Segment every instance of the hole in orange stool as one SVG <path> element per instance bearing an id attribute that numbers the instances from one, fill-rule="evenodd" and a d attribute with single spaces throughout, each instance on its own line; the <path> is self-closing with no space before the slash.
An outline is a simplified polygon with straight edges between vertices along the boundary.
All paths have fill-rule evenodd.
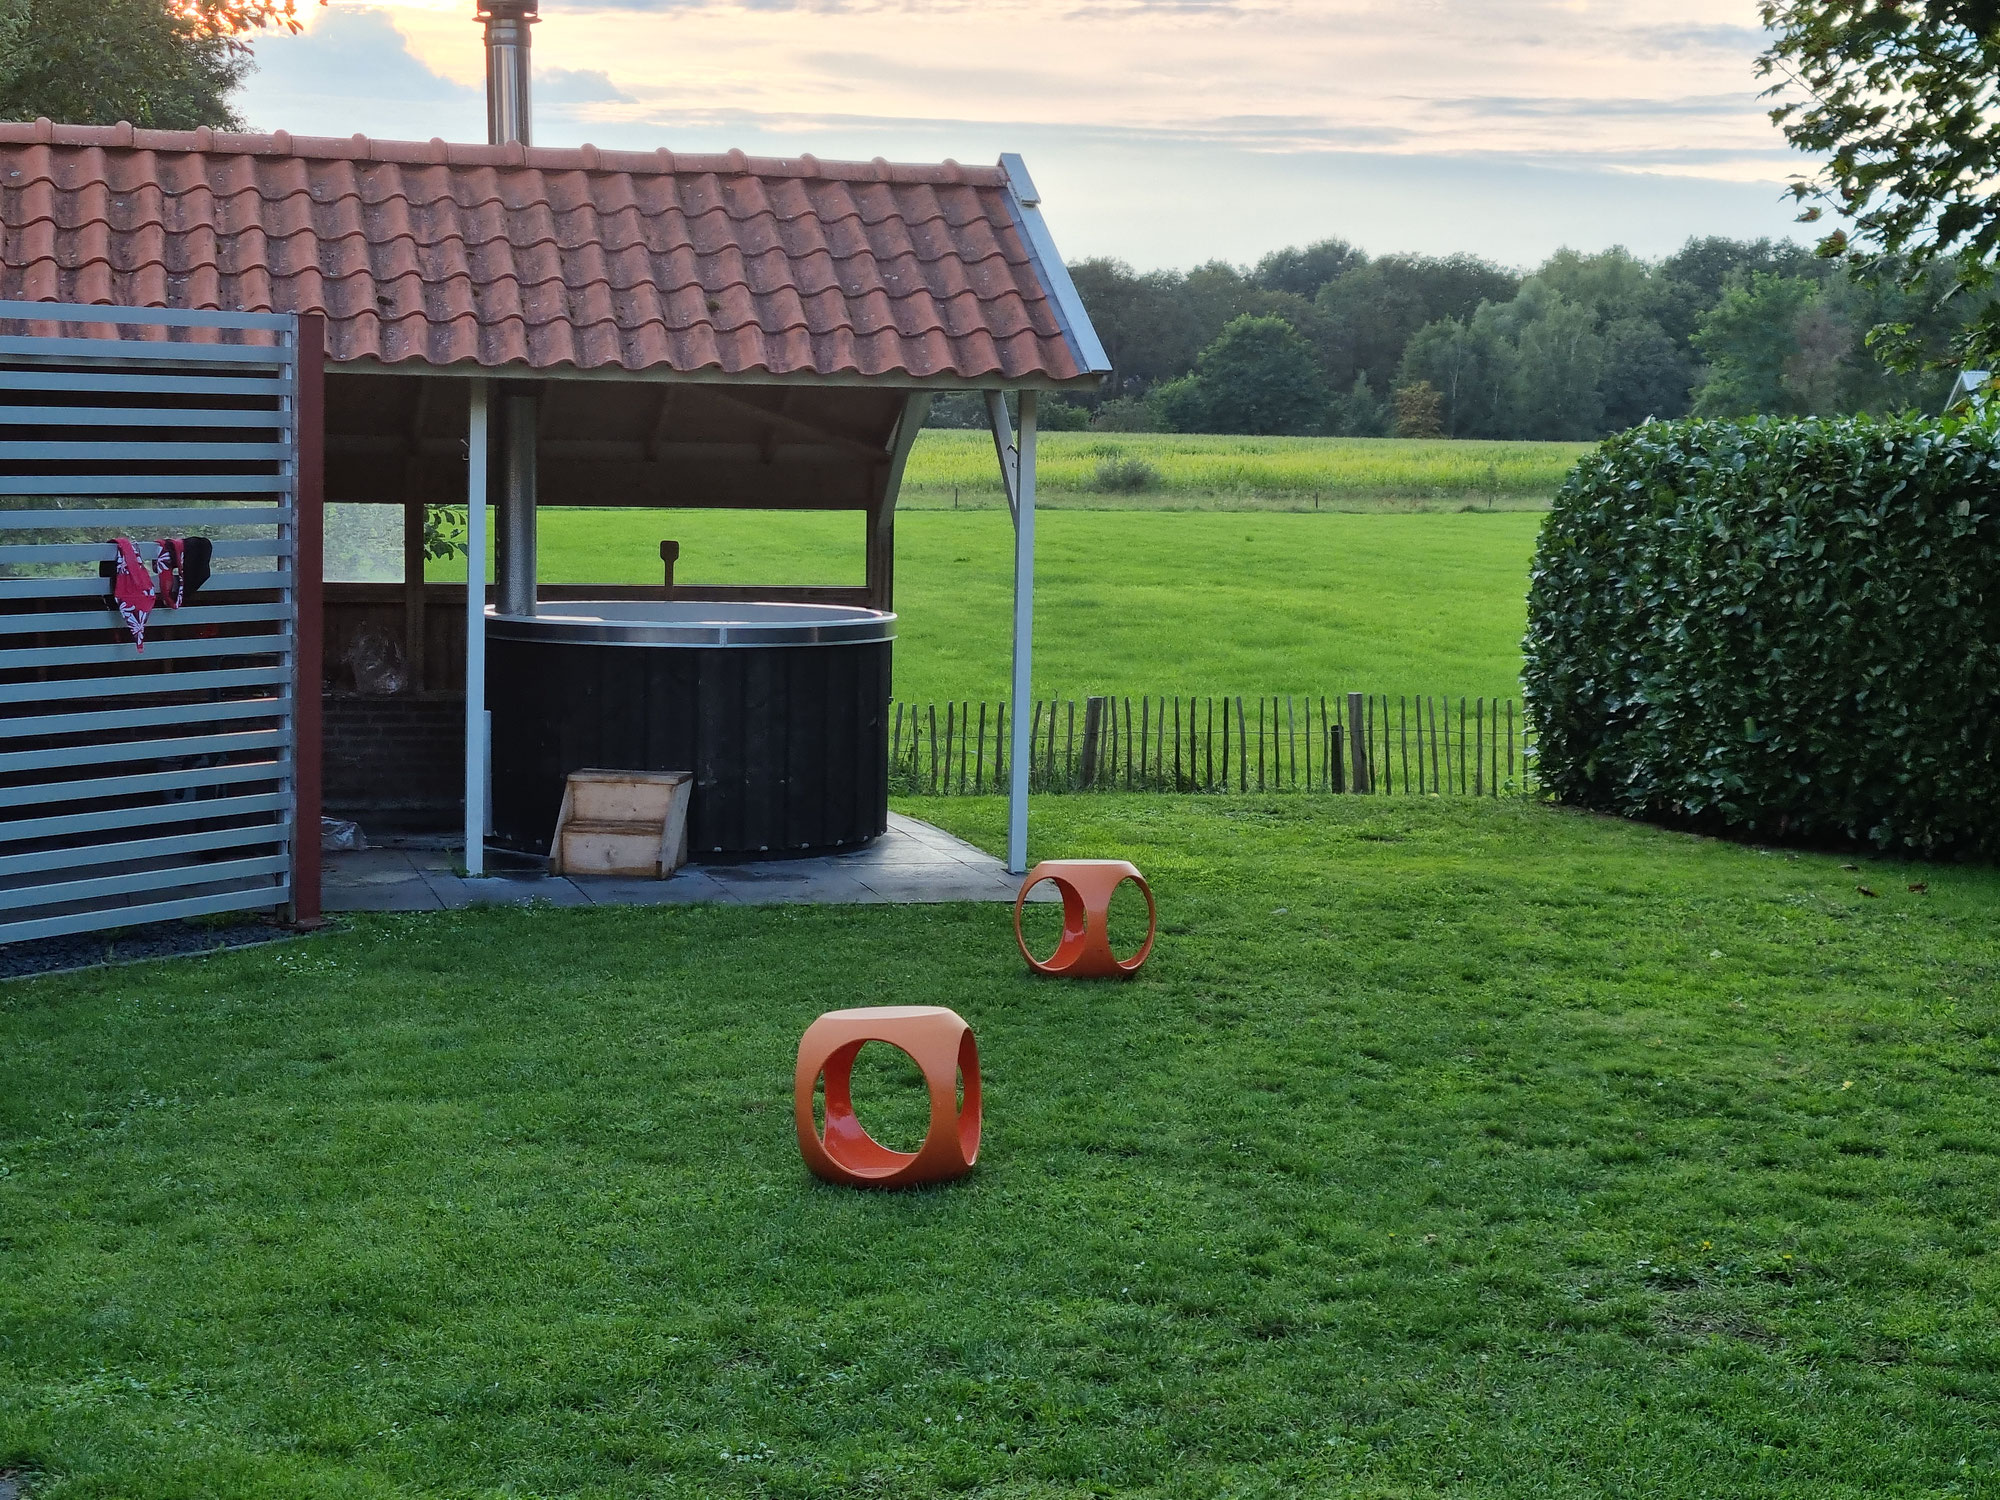
<path id="1" fill-rule="evenodd" d="M 887 1041 L 870 1041 L 863 1043 L 852 1065 L 851 1090 L 855 1112 L 865 1133 L 886 1150 L 912 1156 L 920 1149 L 931 1125 L 931 1099 L 921 1067 L 907 1051 Z"/>
<path id="2" fill-rule="evenodd" d="M 1030 963 L 1048 972 L 1061 972 L 1074 964 L 1087 945 L 1089 914 L 1082 894 L 1068 881 L 1057 875 L 1046 875 L 1030 882 L 1016 902 L 1017 940 Z M 1046 919 L 1034 918 L 1041 930 L 1041 944 L 1047 947 L 1046 956 L 1038 956 L 1025 935 L 1031 910 L 1058 910 L 1053 903 L 1029 902 L 1029 894 L 1044 883 L 1053 885 L 1060 897 L 1060 928 L 1052 945 L 1046 938 Z"/>
<path id="3" fill-rule="evenodd" d="M 1122 965 L 1131 965 L 1151 942 L 1154 918 L 1152 905 L 1145 890 L 1129 875 L 1114 888 L 1107 908 L 1107 936 L 1113 956 Z"/>
<path id="4" fill-rule="evenodd" d="M 957 1124 L 962 1158 L 968 1166 L 976 1162 L 981 1138 L 983 1110 L 976 1040 L 969 1028 L 961 1038 L 958 1060 L 958 1109 Z"/>
<path id="5" fill-rule="evenodd" d="M 1046 965 L 1054 960 L 1061 945 L 1072 932 L 1080 937 L 1083 921 L 1082 907 L 1074 891 L 1053 877 L 1044 877 L 1029 887 L 1030 896 L 1024 897 L 1020 915 L 1020 931 L 1022 946 L 1032 962 Z M 1045 899 L 1050 892 L 1059 897 L 1058 902 Z M 1044 899 L 1034 899 L 1035 891 L 1040 891 Z"/>
<path id="6" fill-rule="evenodd" d="M 821 1140 L 828 1154 L 839 1167 L 862 1176 L 884 1175 L 907 1165 L 915 1159 L 915 1152 L 896 1150 L 883 1144 L 866 1130 L 856 1112 L 853 1099 L 853 1070 L 858 1054 L 870 1043 L 858 1040 L 840 1048 L 829 1057 L 820 1078 L 824 1101 Z"/>

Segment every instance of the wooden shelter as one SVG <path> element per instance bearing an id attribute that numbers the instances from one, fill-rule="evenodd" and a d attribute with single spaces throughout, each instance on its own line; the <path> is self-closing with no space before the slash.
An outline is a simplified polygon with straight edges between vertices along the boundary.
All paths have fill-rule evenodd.
<path id="1" fill-rule="evenodd" d="M 423 576 L 425 508 L 493 499 L 499 516 L 500 595 L 519 606 L 579 594 L 573 581 L 539 578 L 532 522 L 538 505 L 847 510 L 865 518 L 865 583 L 858 588 L 675 589 L 675 597 L 816 600 L 894 609 L 895 509 L 905 459 L 937 391 L 984 391 L 1017 529 L 1014 696 L 1026 701 L 1032 580 L 1035 395 L 1095 384 L 1109 366 L 1042 221 L 1039 197 L 1018 156 L 989 167 L 865 163 L 483 145 L 0 123 L 0 300 L 323 316 L 325 333 L 324 499 L 401 507 L 406 544 L 401 584 L 325 586 L 327 805 L 393 803 L 395 786 L 463 787 L 469 864 L 479 868 L 480 601 Z M 405 658 L 402 690 L 375 697 L 352 690 L 343 661 L 356 635 L 372 624 L 393 635 Z M 1014 865 L 1025 867 L 1025 745 L 1016 748 Z M 662 595 L 658 589 L 587 587 L 590 598 Z M 474 545 L 483 550 L 484 504 L 473 504 Z M 1018 392 L 1018 434 L 1001 397 Z"/>

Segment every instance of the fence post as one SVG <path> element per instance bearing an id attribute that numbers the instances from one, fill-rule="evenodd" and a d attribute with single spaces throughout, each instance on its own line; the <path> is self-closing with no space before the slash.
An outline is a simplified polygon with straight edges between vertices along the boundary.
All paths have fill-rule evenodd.
<path id="1" fill-rule="evenodd" d="M 986 724 L 987 708 L 986 702 L 982 700 L 979 705 L 974 778 L 974 794 L 983 793 L 984 759 L 984 745 L 986 734 Z"/>
<path id="2" fill-rule="evenodd" d="M 1142 721 L 1140 737 L 1141 756 L 1140 773 L 1142 785 L 1156 790 L 1158 784 L 1158 771 L 1160 760 L 1160 748 L 1164 741 L 1164 708 L 1158 717 L 1151 714 L 1151 696 L 1147 694 L 1142 697 Z"/>
<path id="3" fill-rule="evenodd" d="M 1485 769 L 1485 700 L 1482 696 L 1476 701 L 1475 718 L 1475 746 L 1473 762 L 1473 795 L 1478 796 L 1484 795 Z"/>
<path id="4" fill-rule="evenodd" d="M 1458 790 L 1463 794 L 1472 790 L 1472 782 L 1466 781 L 1466 694 L 1458 694 Z"/>
<path id="5" fill-rule="evenodd" d="M 948 702 L 943 764 L 943 777 L 942 790 L 948 794 L 951 789 L 953 748 L 957 729 L 957 706 L 955 702 Z"/>
<path id="6" fill-rule="evenodd" d="M 1365 795 L 1373 790 L 1370 772 L 1365 723 L 1366 718 L 1363 695 L 1357 691 L 1347 694 L 1347 708 L 1352 792 Z"/>
<path id="7" fill-rule="evenodd" d="M 1260 793 L 1266 791 L 1266 774 L 1265 767 L 1266 747 L 1264 701 L 1260 695 L 1259 726 L 1258 742 L 1259 754 L 1259 772 L 1258 785 Z"/>
<path id="8" fill-rule="evenodd" d="M 1086 698 L 1085 716 L 1079 773 L 1079 786 L 1084 789 L 1093 788 L 1097 775 L 1105 697 L 1093 695 Z"/>
<path id="9" fill-rule="evenodd" d="M 1398 695 L 1398 731 L 1403 791 L 1406 796 L 1411 795 L 1408 723 L 1408 698 L 1404 695 Z M 1422 757 L 1419 751 L 1419 762 Z"/>

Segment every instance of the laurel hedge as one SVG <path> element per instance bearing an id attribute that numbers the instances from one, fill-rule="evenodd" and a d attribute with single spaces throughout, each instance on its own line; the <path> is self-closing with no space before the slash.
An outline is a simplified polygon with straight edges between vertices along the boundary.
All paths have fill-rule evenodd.
<path id="1" fill-rule="evenodd" d="M 1649 423 L 1607 441 L 1572 470 L 1541 533 L 1530 590 L 1525 689 L 1538 737 L 1537 777 L 1544 792 L 1564 804 L 1760 837 L 1859 843 L 1923 853 L 2000 854 L 2000 430 L 1991 422 L 1948 423 L 1912 418 Z"/>

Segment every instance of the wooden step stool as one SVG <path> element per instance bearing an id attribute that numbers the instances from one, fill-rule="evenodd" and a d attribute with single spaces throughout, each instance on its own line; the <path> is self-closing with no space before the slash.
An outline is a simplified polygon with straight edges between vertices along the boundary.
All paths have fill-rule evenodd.
<path id="1" fill-rule="evenodd" d="M 653 772 L 585 768 L 569 775 L 551 847 L 551 874 L 665 878 L 687 860 L 687 817 L 693 778 L 690 772 Z"/>

